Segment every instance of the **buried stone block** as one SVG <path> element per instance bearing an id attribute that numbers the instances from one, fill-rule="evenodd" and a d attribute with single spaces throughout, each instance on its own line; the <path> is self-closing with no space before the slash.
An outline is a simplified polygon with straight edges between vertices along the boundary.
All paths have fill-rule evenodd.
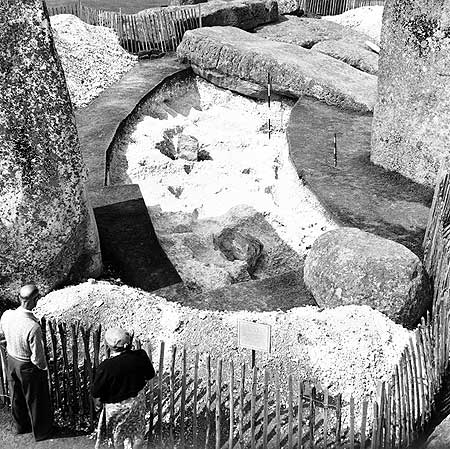
<path id="1" fill-rule="evenodd" d="M 91 207 L 87 200 L 84 184 L 86 175 L 79 145 L 74 115 L 62 67 L 55 49 L 49 20 L 44 2 L 36 0 L 19 0 L 12 2 L 0 2 L 0 16 L 7 19 L 0 28 L 0 64 L 1 68 L 0 85 L 0 296 L 5 302 L 16 298 L 18 289 L 24 282 L 35 282 L 43 294 L 58 285 L 84 277 L 97 276 L 102 268 L 97 231 Z"/>
<path id="2" fill-rule="evenodd" d="M 368 305 L 380 311 L 397 323 L 410 327 L 415 325 L 431 303 L 431 295 L 426 274 L 418 257 L 403 245 L 354 228 L 340 228 L 321 235 L 314 243 L 305 261 L 305 282 L 320 307 L 335 307 L 343 305 Z"/>
<path id="3" fill-rule="evenodd" d="M 248 271 L 251 275 L 255 270 L 256 266 L 263 250 L 263 244 L 256 238 L 248 234 L 243 233 L 235 229 L 229 228 L 228 227 L 223 229 L 221 233 L 213 237 L 214 248 L 219 249 L 226 258 L 231 261 L 238 260 L 244 261 L 247 263 Z"/>

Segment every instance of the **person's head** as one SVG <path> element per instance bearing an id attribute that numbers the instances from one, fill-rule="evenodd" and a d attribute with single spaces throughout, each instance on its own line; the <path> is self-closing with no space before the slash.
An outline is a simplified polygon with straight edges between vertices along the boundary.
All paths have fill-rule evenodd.
<path id="1" fill-rule="evenodd" d="M 22 307 L 28 310 L 31 310 L 35 308 L 38 300 L 40 296 L 39 290 L 35 284 L 29 283 L 31 284 L 26 284 L 22 286 L 19 292 L 19 296 L 20 302 Z"/>
<path id="2" fill-rule="evenodd" d="M 131 344 L 131 337 L 129 333 L 123 329 L 119 327 L 112 327 L 105 332 L 105 339 L 106 343 L 111 350 L 112 351 L 117 353 L 122 352 L 130 348 Z"/>

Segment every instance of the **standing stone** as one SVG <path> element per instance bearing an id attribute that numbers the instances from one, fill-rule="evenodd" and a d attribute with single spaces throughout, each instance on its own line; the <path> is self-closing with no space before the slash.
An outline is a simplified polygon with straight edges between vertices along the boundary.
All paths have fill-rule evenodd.
<path id="1" fill-rule="evenodd" d="M 18 288 L 25 282 L 35 282 L 44 294 L 59 285 L 76 280 L 81 277 L 98 275 L 101 269 L 101 259 L 97 231 L 91 207 L 88 203 L 84 186 L 86 174 L 80 150 L 73 111 L 62 67 L 55 49 L 47 11 L 43 0 L 9 0 L 0 2 L 0 249 L 0 303 L 16 298 Z"/>
<path id="2" fill-rule="evenodd" d="M 396 171 L 422 184 L 433 186 L 441 163 L 445 169 L 449 167 L 450 119 L 450 0 L 388 0 L 385 5 L 383 20 L 379 66 L 378 101 L 374 113 L 371 160 L 387 169 Z"/>

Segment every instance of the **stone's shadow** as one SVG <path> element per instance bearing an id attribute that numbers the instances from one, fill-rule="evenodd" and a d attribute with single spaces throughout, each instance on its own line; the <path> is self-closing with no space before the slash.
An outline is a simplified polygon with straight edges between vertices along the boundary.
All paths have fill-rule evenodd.
<path id="1" fill-rule="evenodd" d="M 433 190 L 412 181 L 397 173 L 388 171 L 370 162 L 370 151 L 372 115 L 342 110 L 305 97 L 298 101 L 292 112 L 287 132 L 291 157 L 301 178 L 307 183 L 321 202 L 343 225 L 356 227 L 403 244 L 421 258 L 423 254 L 422 243 L 427 223 L 429 211 L 433 196 Z M 334 136 L 336 132 L 337 166 L 334 166 Z"/>

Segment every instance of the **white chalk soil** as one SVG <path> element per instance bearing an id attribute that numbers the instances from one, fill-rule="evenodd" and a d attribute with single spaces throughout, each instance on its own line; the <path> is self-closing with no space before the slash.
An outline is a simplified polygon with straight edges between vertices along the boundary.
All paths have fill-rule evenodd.
<path id="1" fill-rule="evenodd" d="M 184 114 L 176 113 L 176 109 L 194 102 L 189 92 L 167 102 L 174 113 L 162 119 L 150 115 L 142 116 L 130 134 L 128 144 L 118 150 L 123 153 L 123 181 L 139 184 L 161 244 L 185 283 L 200 291 L 206 291 L 250 279 L 243 261 L 229 261 L 214 247 L 213 237 L 226 227 L 242 226 L 247 221 L 246 231 L 265 243 L 266 259 L 264 266 L 254 274 L 261 279 L 299 268 L 307 250 L 318 235 L 336 226 L 323 209 L 313 194 L 304 186 L 290 160 L 285 131 L 293 101 L 272 101 L 270 110 L 265 102 L 255 101 L 214 86 L 197 77 L 191 82 L 197 104 Z M 194 161 L 179 159 L 173 160 L 159 151 L 158 146 L 164 141 L 163 132 L 179 128 L 184 134 L 198 139 L 200 151 L 209 153 L 210 160 Z M 271 134 L 269 139 L 268 128 L 269 118 L 271 122 Z"/>
<path id="2" fill-rule="evenodd" d="M 366 34 L 373 38 L 376 43 L 380 44 L 380 37 L 382 24 L 383 6 L 376 5 L 374 6 L 366 6 L 349 10 L 340 15 L 330 16 L 323 16 L 322 19 L 330 21 L 355 29 L 355 30 Z"/>
<path id="3" fill-rule="evenodd" d="M 171 362 L 170 348 L 172 344 L 187 348 L 189 372 L 192 376 L 192 365 L 196 350 L 200 355 L 200 374 L 204 376 L 205 358 L 209 353 L 215 361 L 219 357 L 223 358 L 225 373 L 231 359 L 238 367 L 243 359 L 248 360 L 248 352 L 237 347 L 237 323 L 239 319 L 258 321 L 272 326 L 272 352 L 266 356 L 258 354 L 257 363 L 262 368 L 267 367 L 273 373 L 278 371 L 284 386 L 290 372 L 297 379 L 310 380 L 330 389 L 331 394 L 342 392 L 345 406 L 344 417 L 347 421 L 348 404 L 351 394 L 355 398 L 358 427 L 362 400 L 374 398 L 378 381 L 390 379 L 392 370 L 409 338 L 410 332 L 390 320 L 384 315 L 366 306 L 345 306 L 334 309 L 321 309 L 317 307 L 298 307 L 288 311 L 258 312 L 247 311 L 227 312 L 200 310 L 179 305 L 147 292 L 125 286 L 115 285 L 104 281 L 96 282 L 92 281 L 50 293 L 39 302 L 36 314 L 40 316 L 44 315 L 68 322 L 80 320 L 84 323 L 102 323 L 105 328 L 118 325 L 134 331 L 136 336 L 152 345 L 154 361 L 159 359 L 159 340 L 166 341 L 166 367 Z"/>
<path id="4" fill-rule="evenodd" d="M 64 71 L 68 88 L 74 107 L 79 108 L 87 105 L 105 89 L 121 78 L 123 74 L 132 68 L 137 62 L 137 57 L 128 53 L 120 46 L 117 34 L 111 29 L 106 27 L 89 25 L 74 15 L 66 14 L 52 16 L 50 20 L 56 49 L 61 61 Z"/>

